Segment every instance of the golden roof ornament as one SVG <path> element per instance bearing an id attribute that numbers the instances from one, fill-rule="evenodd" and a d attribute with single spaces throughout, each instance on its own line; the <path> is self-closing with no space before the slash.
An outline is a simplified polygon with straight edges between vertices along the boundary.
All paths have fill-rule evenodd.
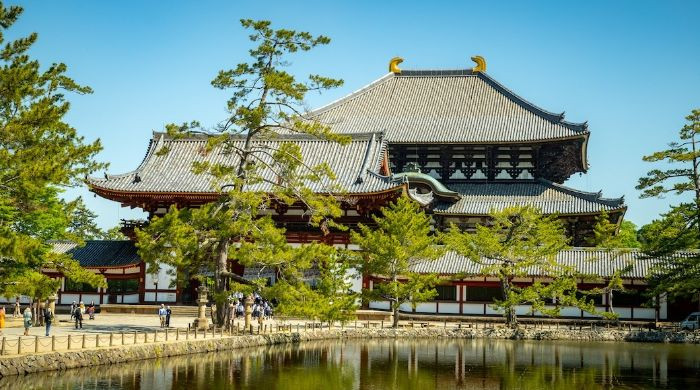
<path id="1" fill-rule="evenodd" d="M 390 60 L 389 65 L 389 70 L 391 73 L 400 74 L 402 70 L 398 68 L 398 64 L 402 63 L 403 62 L 403 58 L 399 57 L 395 57 Z"/>
<path id="2" fill-rule="evenodd" d="M 478 56 L 474 56 L 470 59 L 475 62 L 476 66 L 472 68 L 472 71 L 476 73 L 479 72 L 485 72 L 486 70 L 486 63 L 485 59 L 481 56 L 476 55 Z"/>

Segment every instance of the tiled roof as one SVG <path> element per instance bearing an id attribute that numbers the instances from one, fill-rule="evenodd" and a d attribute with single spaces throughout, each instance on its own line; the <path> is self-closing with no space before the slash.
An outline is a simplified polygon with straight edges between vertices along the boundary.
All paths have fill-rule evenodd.
<path id="1" fill-rule="evenodd" d="M 622 277 L 626 278 L 641 279 L 648 277 L 651 268 L 662 260 L 656 258 L 652 258 L 636 250 L 629 249 L 617 251 L 591 248 L 575 248 L 562 251 L 555 257 L 558 263 L 572 266 L 579 272 L 586 275 L 594 275 L 602 277 L 611 277 L 615 271 L 623 269 L 632 263 L 632 269 Z M 453 274 L 481 275 L 484 266 L 454 252 L 450 251 L 437 260 L 420 262 L 413 266 L 412 271 L 422 273 L 434 273 L 446 275 Z M 533 267 L 528 270 L 527 276 L 540 276 L 537 268 Z M 683 252 L 676 256 L 697 256 L 697 253 Z"/>
<path id="2" fill-rule="evenodd" d="M 196 174 L 192 172 L 192 162 L 207 162 L 235 167 L 238 157 L 235 153 L 223 153 L 223 147 L 218 147 L 206 154 L 207 136 L 195 136 L 183 139 L 174 139 L 162 133 L 155 133 L 143 162 L 136 170 L 122 175 L 107 175 L 103 178 L 89 178 L 88 183 L 94 188 L 116 191 L 132 192 L 181 193 L 214 193 L 211 176 L 207 174 Z M 370 133 L 352 136 L 352 141 L 344 146 L 336 143 L 302 135 L 286 135 L 271 141 L 263 141 L 255 142 L 255 146 L 269 146 L 274 148 L 284 142 L 293 142 L 299 145 L 306 165 L 312 166 L 326 162 L 337 176 L 335 183 L 308 183 L 309 188 L 315 191 L 325 192 L 330 184 L 340 185 L 348 194 L 384 191 L 399 186 L 387 177 L 378 174 L 386 145 L 381 133 Z M 272 185 L 268 183 L 261 183 L 247 189 L 257 191 L 265 191 L 271 189 Z M 265 178 L 273 182 L 278 181 L 273 172 L 266 170 Z M 165 147 L 170 152 L 159 156 L 158 151 Z M 271 161 L 266 155 L 259 154 L 263 160 Z M 242 147 L 244 139 L 236 141 Z"/>
<path id="3" fill-rule="evenodd" d="M 89 240 L 81 247 L 73 241 L 52 241 L 53 251 L 59 253 L 68 253 L 84 267 L 92 268 L 107 267 L 121 267 L 138 264 L 142 261 L 137 253 L 137 249 L 133 241 L 125 240 Z"/>
<path id="4" fill-rule="evenodd" d="M 545 214 L 577 214 L 598 213 L 602 209 L 608 211 L 625 209 L 624 198 L 603 198 L 600 193 L 594 193 L 575 190 L 543 179 L 528 182 L 486 183 L 469 183 L 453 184 L 448 187 L 461 195 L 461 199 L 454 203 L 440 202 L 434 208 L 434 212 L 438 214 L 487 215 L 492 209 L 501 210 L 507 207 L 529 205 L 537 207 Z"/>
<path id="5" fill-rule="evenodd" d="M 399 74 L 390 73 L 365 87 L 333 103 L 311 112 L 311 116 L 331 126 L 334 131 L 340 133 L 371 132 L 384 131 L 389 143 L 500 143 L 537 141 L 574 138 L 583 138 L 589 133 L 586 123 L 577 124 L 563 120 L 563 114 L 557 114 L 546 111 L 525 100 L 503 86 L 484 73 L 474 73 L 470 70 L 424 71 L 404 70 Z"/>

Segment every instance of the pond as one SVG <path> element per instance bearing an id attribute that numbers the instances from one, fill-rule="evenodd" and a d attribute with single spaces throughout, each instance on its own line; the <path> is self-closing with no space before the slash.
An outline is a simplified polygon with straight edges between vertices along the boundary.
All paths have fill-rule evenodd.
<path id="1" fill-rule="evenodd" d="M 246 349 L 135 362 L 124 364 L 46 373 L 0 379 L 0 389 L 261 389 L 265 390 L 282 389 L 534 389 L 540 388 L 583 389 L 612 388 L 630 389 L 649 388 L 700 388 L 700 346 L 660 344 L 488 340 L 418 340 L 358 340 L 317 342 Z"/>

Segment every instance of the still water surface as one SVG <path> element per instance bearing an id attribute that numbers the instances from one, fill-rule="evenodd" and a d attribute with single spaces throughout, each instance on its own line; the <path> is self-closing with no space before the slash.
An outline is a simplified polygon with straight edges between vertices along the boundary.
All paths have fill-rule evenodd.
<path id="1" fill-rule="evenodd" d="M 463 389 L 583 389 L 616 388 L 624 389 L 661 388 L 700 389 L 700 346 L 655 344 L 481 340 L 436 341 L 432 340 L 372 340 L 368 341 L 333 341 L 255 348 L 161 359 L 0 379 L 0 389 L 264 389 Z"/>

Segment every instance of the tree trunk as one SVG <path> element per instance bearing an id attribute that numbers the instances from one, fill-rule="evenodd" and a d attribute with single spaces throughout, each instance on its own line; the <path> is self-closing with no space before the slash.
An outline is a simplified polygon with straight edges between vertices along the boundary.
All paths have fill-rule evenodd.
<path id="1" fill-rule="evenodd" d="M 397 281 L 397 273 L 393 272 L 392 280 L 394 283 L 394 295 L 392 304 L 393 306 L 393 321 L 392 328 L 398 328 L 399 318 L 399 314 L 400 302 L 398 294 L 398 287 L 396 283 Z"/>
<path id="2" fill-rule="evenodd" d="M 506 319 L 506 324 L 508 327 L 515 328 L 518 326 L 517 317 L 515 312 L 515 308 L 509 304 L 505 309 Z M 511 283 L 510 278 L 502 274 L 501 277 L 502 299 L 507 302 L 509 293 L 511 289 Z"/>
<path id="3" fill-rule="evenodd" d="M 399 318 L 399 312 L 400 304 L 397 299 L 397 301 L 393 302 L 393 320 L 392 327 L 394 328 L 398 328 Z"/>
<path id="4" fill-rule="evenodd" d="M 228 305 L 225 299 L 220 299 L 225 295 L 223 294 L 227 289 L 228 259 L 229 242 L 224 239 L 219 243 L 217 250 L 217 262 L 215 276 L 215 301 L 217 306 L 216 319 L 216 324 L 219 326 L 223 326 L 228 313 Z M 221 302 L 217 301 L 218 297 Z"/>

